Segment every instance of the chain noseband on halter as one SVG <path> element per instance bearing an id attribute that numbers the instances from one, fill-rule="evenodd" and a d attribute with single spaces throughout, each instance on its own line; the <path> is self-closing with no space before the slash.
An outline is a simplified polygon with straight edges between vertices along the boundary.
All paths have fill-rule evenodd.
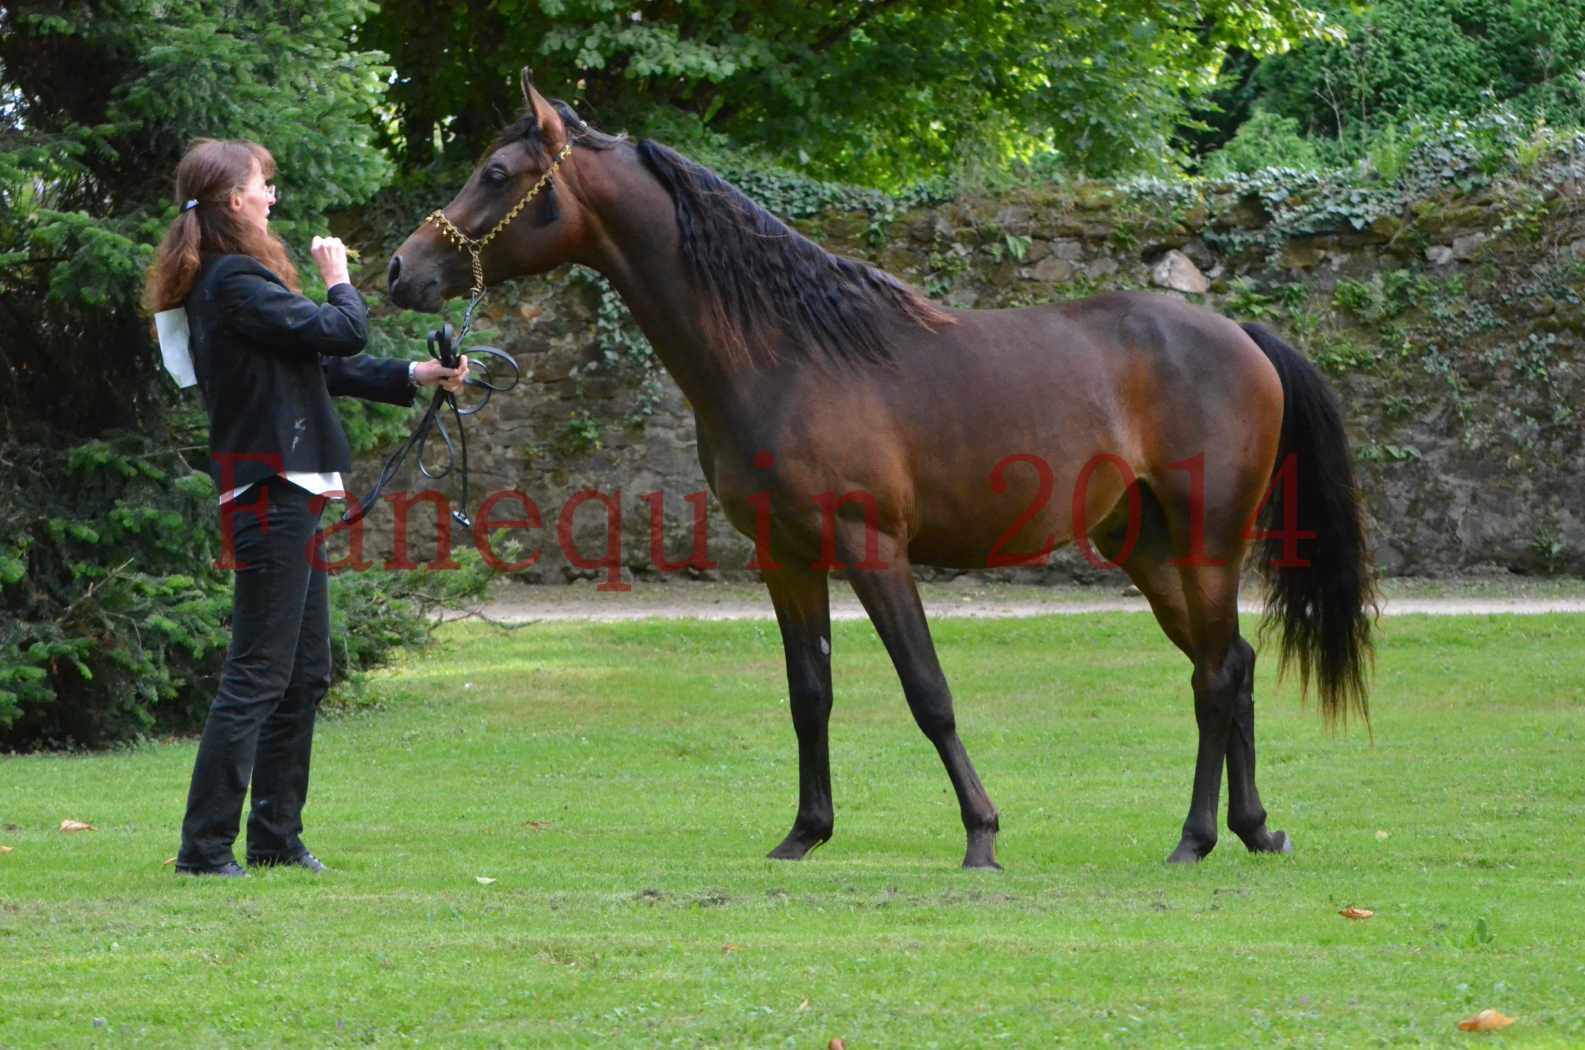
<path id="1" fill-rule="evenodd" d="M 501 381 L 471 375 L 463 382 L 484 392 L 481 401 L 465 409 L 459 407 L 454 394 L 439 390 L 419 423 L 406 442 L 389 458 L 369 497 L 343 515 L 343 523 L 355 522 L 368 512 L 413 448 L 423 446 L 432 432 L 439 432 L 448 455 L 444 466 L 433 472 L 423 461 L 422 450 L 419 455 L 419 470 L 425 477 L 435 481 L 449 474 L 454 459 L 452 439 L 438 413 L 443 406 L 449 406 L 456 421 L 460 450 L 463 509 L 452 510 L 452 517 L 466 529 L 473 525 L 465 510 L 468 503 L 467 442 L 461 419 L 482 409 L 492 393 L 511 390 L 519 379 L 518 365 L 512 357 L 493 347 L 479 346 L 472 352 L 498 361 L 511 370 L 509 380 Z M 429 335 L 428 345 L 431 355 L 450 369 L 460 366 L 462 342 L 470 332 L 475 311 L 486 295 L 481 253 L 484 247 L 507 226 L 544 190 L 562 161 L 572 153 L 572 142 L 567 142 L 534 185 L 493 228 L 477 240 L 466 235 L 439 208 L 426 217 L 424 224 L 434 223 L 445 238 L 459 250 L 469 253 L 473 280 L 461 330 L 454 336 L 449 323 Z"/>

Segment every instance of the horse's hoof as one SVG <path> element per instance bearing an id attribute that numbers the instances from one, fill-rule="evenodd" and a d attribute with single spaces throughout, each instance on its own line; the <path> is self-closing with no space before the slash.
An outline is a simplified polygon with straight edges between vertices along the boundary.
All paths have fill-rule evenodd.
<path id="1" fill-rule="evenodd" d="M 1244 839 L 1246 847 L 1252 853 L 1288 854 L 1293 852 L 1293 844 L 1291 839 L 1285 831 L 1267 832 L 1263 826 L 1259 832 Z"/>
<path id="2" fill-rule="evenodd" d="M 824 843 L 829 837 L 811 837 L 793 831 L 780 844 L 767 854 L 767 859 L 796 861 L 804 859 L 807 855 Z"/>
<path id="3" fill-rule="evenodd" d="M 1215 844 L 1214 840 L 1208 844 L 1203 844 L 1185 838 L 1168 857 L 1165 863 L 1184 865 L 1198 863 L 1211 852 Z"/>
<path id="4" fill-rule="evenodd" d="M 995 860 L 995 827 L 970 831 L 963 865 L 964 869 L 977 870 L 1002 871 L 1002 866 Z"/>

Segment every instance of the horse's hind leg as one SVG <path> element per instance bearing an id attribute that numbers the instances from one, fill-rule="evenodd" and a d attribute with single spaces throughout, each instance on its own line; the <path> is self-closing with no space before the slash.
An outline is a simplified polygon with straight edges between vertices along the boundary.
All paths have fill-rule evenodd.
<path id="1" fill-rule="evenodd" d="M 999 828 L 998 814 L 981 783 L 957 733 L 951 693 L 941 669 L 906 555 L 896 542 L 882 536 L 880 558 L 888 563 L 886 570 L 853 570 L 850 581 L 888 650 L 899 675 L 913 718 L 940 755 L 955 791 L 968 838 L 963 864 L 965 868 L 1000 869 L 995 859 L 995 837 Z"/>
<path id="2" fill-rule="evenodd" d="M 1122 567 L 1146 596 L 1164 632 L 1194 663 L 1192 682 L 1199 739 L 1190 808 L 1178 846 L 1167 860 L 1174 863 L 1194 863 L 1210 853 L 1217 841 L 1217 815 L 1224 762 L 1229 780 L 1229 826 L 1252 851 L 1287 852 L 1291 847 L 1284 832 L 1268 833 L 1255 779 L 1253 685 L 1254 651 L 1237 631 L 1237 594 L 1242 542 L 1226 542 L 1216 556 L 1192 559 L 1185 557 L 1186 528 L 1169 513 L 1148 486 L 1142 490 L 1142 514 L 1137 541 Z M 1095 545 L 1109 560 L 1119 557 L 1127 519 L 1116 515 L 1096 530 Z"/>
<path id="3" fill-rule="evenodd" d="M 1217 813 L 1222 779 L 1237 698 L 1244 685 L 1246 670 L 1252 666 L 1252 649 L 1237 635 L 1237 568 L 1194 567 L 1182 569 L 1185 606 L 1187 610 L 1194 668 L 1191 679 L 1199 741 L 1189 811 L 1184 823 L 1180 842 L 1168 859 L 1170 863 L 1193 863 L 1210 853 L 1217 841 Z"/>
<path id="4" fill-rule="evenodd" d="M 799 798 L 797 814 L 791 832 L 768 854 L 771 859 L 798 860 L 831 837 L 834 825 L 828 749 L 828 725 L 832 702 L 828 585 L 826 574 L 798 569 L 782 568 L 765 572 L 764 577 L 774 605 L 783 640 L 792 715 L 799 751 Z"/>
<path id="5" fill-rule="evenodd" d="M 1236 617 L 1229 637 L 1225 618 L 1219 616 L 1201 627 L 1194 677 L 1195 711 L 1200 737 L 1191 807 L 1179 846 L 1169 858 L 1169 862 L 1192 862 L 1204 857 L 1215 843 L 1216 812 L 1222 764 L 1225 756 L 1229 785 L 1228 826 L 1252 852 L 1291 852 L 1291 843 L 1285 832 L 1270 833 L 1255 781 L 1255 751 L 1253 685 L 1255 658 L 1253 647 L 1237 633 Z"/>
<path id="6" fill-rule="evenodd" d="M 1251 852 L 1268 852 L 1287 853 L 1292 851 L 1292 843 L 1285 831 L 1270 832 L 1266 825 L 1267 814 L 1261 802 L 1255 780 L 1256 753 L 1253 690 L 1255 655 L 1248 642 L 1240 638 L 1237 643 L 1245 652 L 1243 678 L 1233 699 L 1230 730 L 1227 745 L 1226 765 L 1229 784 L 1229 804 L 1228 825 L 1240 838 Z"/>
<path id="7" fill-rule="evenodd" d="M 1240 569 L 1245 549 L 1240 527 L 1229 527 L 1233 521 L 1249 520 L 1240 500 L 1223 501 L 1223 513 L 1208 520 L 1205 533 L 1210 554 L 1179 565 L 1194 669 L 1192 679 L 1199 743 L 1191 804 L 1179 845 L 1168 858 L 1172 862 L 1194 862 L 1208 854 L 1216 842 L 1216 813 L 1224 762 L 1229 776 L 1229 826 L 1252 851 L 1285 852 L 1291 848 L 1285 833 L 1270 834 L 1255 782 L 1254 705 L 1253 701 L 1254 649 L 1239 634 L 1237 605 Z M 1174 548 L 1185 550 L 1184 534 L 1174 527 Z"/>
<path id="8" fill-rule="evenodd" d="M 1194 863 L 1209 854 L 1217 842 L 1217 813 L 1232 704 L 1218 670 L 1202 657 L 1203 595 L 1193 604 L 1186 592 L 1187 573 L 1174 563 L 1177 557 L 1169 515 L 1151 486 L 1141 484 L 1138 529 L 1133 547 L 1124 549 L 1129 521 L 1124 511 L 1130 501 L 1124 499 L 1096 529 L 1091 538 L 1102 555 L 1113 562 L 1122 557 L 1122 567 L 1146 597 L 1162 630 L 1194 663 L 1195 716 L 1199 732 L 1198 749 L 1189 814 L 1184 824 L 1181 841 L 1167 860 L 1173 863 Z M 1236 579 L 1234 575 L 1233 614 L 1236 633 Z M 1213 651 L 1219 641 L 1204 638 L 1203 644 Z M 1231 680 L 1242 681 L 1235 671 Z"/>

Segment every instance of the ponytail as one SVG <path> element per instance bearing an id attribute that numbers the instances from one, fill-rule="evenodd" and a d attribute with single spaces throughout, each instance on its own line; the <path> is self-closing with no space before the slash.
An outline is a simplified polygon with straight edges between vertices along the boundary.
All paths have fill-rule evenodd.
<path id="1" fill-rule="evenodd" d="M 197 207 L 181 211 L 167 230 L 156 252 L 155 259 L 147 273 L 143 301 L 145 311 L 151 314 L 175 308 L 182 305 L 196 280 L 201 262 L 202 229 Z"/>

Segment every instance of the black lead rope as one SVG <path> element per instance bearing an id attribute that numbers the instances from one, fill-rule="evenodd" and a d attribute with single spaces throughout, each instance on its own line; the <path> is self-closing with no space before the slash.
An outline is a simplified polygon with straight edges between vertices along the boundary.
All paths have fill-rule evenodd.
<path id="1" fill-rule="evenodd" d="M 465 529 L 472 529 L 472 521 L 466 512 L 469 496 L 467 445 L 463 419 L 481 410 L 495 392 L 506 392 L 516 386 L 520 376 L 518 365 L 511 356 L 494 347 L 480 346 L 470 351 L 470 369 L 464 385 L 483 392 L 478 401 L 463 407 L 452 392 L 437 389 L 424 415 L 408 438 L 387 460 L 378 479 L 366 498 L 343 513 L 342 524 L 352 524 L 362 519 L 378 501 L 386 485 L 396 476 L 407 457 L 415 448 L 419 449 L 418 466 L 424 477 L 431 480 L 440 480 L 448 476 L 461 458 L 462 505 L 452 511 L 452 518 Z M 454 339 L 452 326 L 448 323 L 431 333 L 427 341 L 429 354 L 447 368 L 459 368 L 461 356 L 460 345 L 470 329 L 477 298 L 465 311 L 462 334 Z M 445 464 L 434 471 L 424 462 L 423 447 L 432 434 L 438 432 L 446 452 Z M 440 413 L 449 406 L 457 431 L 457 440 L 455 444 Z M 507 372 L 499 379 L 492 375 L 495 365 L 503 367 Z"/>

